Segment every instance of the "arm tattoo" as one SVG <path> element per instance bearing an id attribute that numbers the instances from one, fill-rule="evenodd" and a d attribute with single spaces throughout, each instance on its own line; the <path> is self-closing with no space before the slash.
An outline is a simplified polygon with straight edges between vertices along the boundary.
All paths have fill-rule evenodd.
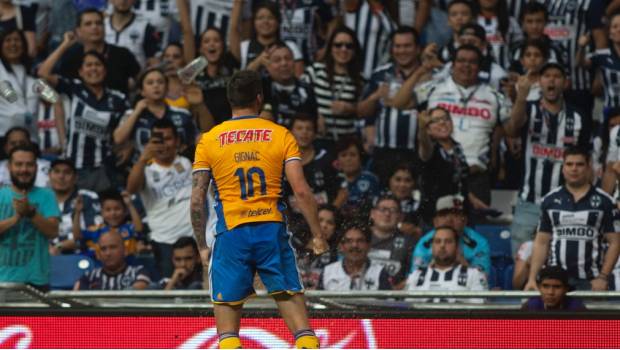
<path id="1" fill-rule="evenodd" d="M 209 174 L 205 171 L 200 171 L 192 174 L 192 187 L 190 216 L 194 233 L 199 249 L 207 248 L 205 231 L 206 225 L 205 200 L 209 182 Z"/>

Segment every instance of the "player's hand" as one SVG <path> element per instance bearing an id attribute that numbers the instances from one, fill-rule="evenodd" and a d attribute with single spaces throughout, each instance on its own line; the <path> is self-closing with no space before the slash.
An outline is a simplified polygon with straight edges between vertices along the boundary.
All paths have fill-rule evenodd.
<path id="1" fill-rule="evenodd" d="M 311 246 L 314 254 L 318 256 L 328 251 L 329 250 L 329 246 L 326 240 L 322 237 L 314 236 L 311 242 Z"/>
<path id="2" fill-rule="evenodd" d="M 210 252 L 210 248 L 202 248 L 204 249 L 200 249 L 200 256 L 203 267 L 206 270 L 204 271 L 208 270 L 209 266 Z"/>
<path id="3" fill-rule="evenodd" d="M 593 279 L 592 279 L 590 283 L 591 283 L 591 287 L 592 291 L 607 291 L 608 289 L 608 282 L 606 278 L 600 277 L 601 278 L 597 277 Z"/>
<path id="4" fill-rule="evenodd" d="M 536 281 L 532 280 L 528 280 L 524 288 L 524 291 L 538 291 L 538 287 L 537 286 Z"/>

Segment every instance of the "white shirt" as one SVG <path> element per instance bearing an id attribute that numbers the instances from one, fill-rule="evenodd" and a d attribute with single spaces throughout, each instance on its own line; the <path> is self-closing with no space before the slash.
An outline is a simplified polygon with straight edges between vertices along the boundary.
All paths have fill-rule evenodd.
<path id="1" fill-rule="evenodd" d="M 190 161 L 185 157 L 177 156 L 171 165 L 166 167 L 153 162 L 146 166 L 144 171 L 145 181 L 144 187 L 140 192 L 151 231 L 151 239 L 159 243 L 172 244 L 182 237 L 192 236 L 193 232 L 189 216 L 191 191 L 191 176 L 192 166 Z"/>
<path id="2" fill-rule="evenodd" d="M 105 30 L 105 40 L 107 43 L 127 48 L 131 52 L 142 67 L 144 67 L 146 60 L 146 54 L 144 50 L 144 46 L 145 40 L 153 40 L 153 38 L 147 38 L 147 27 L 150 25 L 147 19 L 136 13 L 134 17 L 124 28 L 117 32 L 112 25 L 112 17 L 110 16 L 105 18 L 104 22 Z"/>
<path id="3" fill-rule="evenodd" d="M 380 283 L 380 276 L 383 269 L 382 265 L 369 259 L 369 264 L 363 274 L 359 277 L 353 279 L 343 268 L 344 260 L 341 261 L 337 261 L 326 266 L 325 267 L 322 276 L 322 286 L 323 290 L 336 291 L 363 290 L 378 290 Z"/>
<path id="4" fill-rule="evenodd" d="M 483 291 L 488 289 L 486 276 L 480 269 L 469 267 L 465 267 L 459 264 L 447 269 L 441 269 L 435 268 L 433 264 L 429 267 L 419 268 L 411 274 L 409 276 L 406 283 L 406 289 L 413 291 Z M 479 303 L 483 303 L 484 299 L 474 298 L 463 299 L 447 298 L 428 298 L 423 300 L 416 299 L 415 301 L 436 303 L 443 302 L 453 303 L 458 302 Z"/>
<path id="5" fill-rule="evenodd" d="M 32 137 L 36 137 L 35 128 L 38 101 L 38 97 L 33 90 L 34 78 L 26 73 L 24 65 L 11 65 L 12 72 L 8 71 L 4 64 L 0 63 L 0 80 L 8 81 L 17 94 L 17 101 L 10 103 L 4 98 L 0 96 L 0 135 L 4 136 L 9 129 L 16 126 L 24 127 L 30 131 Z"/>
<path id="6" fill-rule="evenodd" d="M 51 164 L 48 160 L 42 159 L 37 159 L 37 168 L 36 177 L 35 181 L 34 186 L 41 187 L 50 187 L 49 178 L 49 173 Z M 8 160 L 2 160 L 0 163 L 0 186 L 8 186 L 12 185 L 10 174 L 8 167 Z"/>
<path id="7" fill-rule="evenodd" d="M 455 83 L 451 76 L 439 81 L 433 80 L 422 85 L 414 91 L 419 104 L 427 100 L 429 109 L 439 106 L 446 108 L 450 113 L 453 123 L 453 138 L 460 143 L 469 166 L 478 166 L 485 170 L 488 166 L 490 153 L 491 136 L 495 127 L 509 119 L 509 106 L 502 95 L 488 84 L 480 84 L 467 87 L 463 87 Z"/>

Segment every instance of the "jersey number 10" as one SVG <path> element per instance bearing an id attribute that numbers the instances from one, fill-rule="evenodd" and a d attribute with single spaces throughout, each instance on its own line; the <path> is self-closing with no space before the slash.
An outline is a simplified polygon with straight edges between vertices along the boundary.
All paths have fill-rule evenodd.
<path id="1" fill-rule="evenodd" d="M 254 197 L 254 187 L 253 176 L 258 175 L 260 183 L 260 195 L 266 195 L 267 189 L 264 171 L 258 167 L 251 167 L 245 172 L 243 168 L 236 169 L 235 174 L 239 179 L 240 189 L 240 197 L 242 200 L 246 200 L 250 197 Z"/>

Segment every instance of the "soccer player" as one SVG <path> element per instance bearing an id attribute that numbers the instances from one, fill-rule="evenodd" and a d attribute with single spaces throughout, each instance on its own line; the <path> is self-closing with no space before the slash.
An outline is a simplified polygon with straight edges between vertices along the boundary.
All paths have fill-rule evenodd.
<path id="1" fill-rule="evenodd" d="M 191 203 L 191 220 L 204 264 L 206 265 L 207 246 L 205 234 L 206 216 L 205 200 L 209 181 L 213 178 L 217 216 L 216 237 L 212 252 L 209 275 L 220 348 L 236 348 L 241 346 L 239 335 L 241 308 L 245 300 L 255 292 L 252 286 L 256 271 L 269 292 L 273 296 L 288 327 L 294 333 L 296 346 L 300 348 L 319 348 L 318 339 L 309 326 L 303 295 L 303 291 L 283 215 L 281 202 L 282 178 L 284 174 L 295 194 L 298 206 L 307 221 L 314 238 L 315 254 L 326 248 L 318 220 L 316 203 L 311 190 L 304 178 L 300 152 L 294 137 L 287 129 L 270 121 L 258 118 L 263 100 L 261 79 L 258 73 L 250 71 L 241 71 L 232 76 L 227 87 L 227 93 L 232 112 L 232 119 L 220 124 L 203 135 L 197 148 L 194 164 Z"/>

